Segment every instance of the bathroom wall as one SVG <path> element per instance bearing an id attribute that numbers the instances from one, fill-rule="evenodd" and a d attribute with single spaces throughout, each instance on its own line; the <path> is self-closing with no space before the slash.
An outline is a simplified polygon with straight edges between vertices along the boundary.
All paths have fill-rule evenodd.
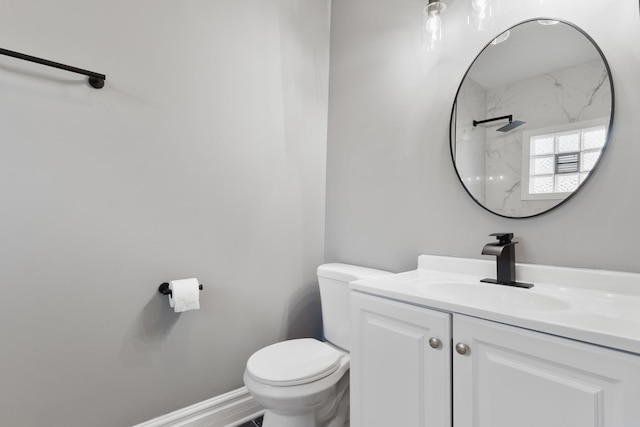
<path id="1" fill-rule="evenodd" d="M 0 46 L 107 74 L 106 87 L 100 91 L 88 87 L 83 77 L 0 56 L 0 193 L 2 197 L 0 232 L 0 327 L 2 382 L 0 389 L 0 424 L 9 426 L 126 427 L 241 387 L 245 360 L 260 347 L 288 337 L 318 335 L 320 315 L 315 268 L 323 261 L 330 4 L 328 0 L 134 1 L 61 0 L 56 2 L 5 0 L 0 17 Z M 175 315 L 156 288 L 164 281 L 197 276 L 204 285 L 200 310 Z"/>
<path id="2" fill-rule="evenodd" d="M 416 268 L 416 257 L 421 253 L 477 258 L 492 232 L 513 231 L 518 238 L 517 257 L 519 262 L 640 272 L 639 252 L 635 236 L 640 235 L 640 200 L 634 187 L 640 180 L 640 120 L 640 82 L 637 77 L 640 66 L 640 50 L 634 41 L 640 40 L 640 19 L 637 2 L 558 0 L 496 0 L 499 15 L 493 28 L 483 33 L 474 32 L 466 26 L 469 2 L 464 0 L 449 1 L 447 11 L 443 18 L 445 47 L 435 54 L 421 51 L 421 10 L 426 2 L 415 0 L 354 0 L 333 3 L 332 17 L 327 184 L 326 256 L 329 261 L 338 260 L 398 271 Z M 535 17 L 556 17 L 573 23 L 590 34 L 603 51 L 612 69 L 616 100 L 612 139 L 600 165 L 584 189 L 559 209 L 535 218 L 520 220 L 502 218 L 485 211 L 470 198 L 460 184 L 451 163 L 448 138 L 451 107 L 459 84 L 467 68 L 485 44 L 512 25 Z"/>

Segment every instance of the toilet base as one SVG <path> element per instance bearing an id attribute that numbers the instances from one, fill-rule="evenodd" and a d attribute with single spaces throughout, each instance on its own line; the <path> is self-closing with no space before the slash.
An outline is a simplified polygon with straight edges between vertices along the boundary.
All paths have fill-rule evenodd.
<path id="1" fill-rule="evenodd" d="M 339 411 L 340 413 L 331 419 L 323 422 L 318 422 L 315 413 L 311 413 L 295 415 L 280 415 L 265 409 L 265 411 L 262 423 L 262 427 L 349 427 L 350 423 L 348 418 L 349 412 L 348 400 L 344 411 Z"/>
<path id="2" fill-rule="evenodd" d="M 311 413 L 295 415 L 282 415 L 276 414 L 266 409 L 261 427 L 317 427 L 315 416 L 315 413 Z"/>
<path id="3" fill-rule="evenodd" d="M 339 419 L 335 419 L 329 422 L 319 426 L 313 416 L 309 417 L 302 417 L 283 416 L 266 411 L 263 420 L 262 427 L 270 427 L 274 426 L 283 427 L 350 427 L 349 420 Z"/>
<path id="4" fill-rule="evenodd" d="M 278 414 L 268 409 L 265 410 L 262 427 L 349 427 L 350 424 L 349 419 L 350 401 L 349 390 L 349 378 L 346 374 L 340 381 L 334 389 L 335 397 L 322 407 L 308 410 L 308 412 L 292 414 Z"/>

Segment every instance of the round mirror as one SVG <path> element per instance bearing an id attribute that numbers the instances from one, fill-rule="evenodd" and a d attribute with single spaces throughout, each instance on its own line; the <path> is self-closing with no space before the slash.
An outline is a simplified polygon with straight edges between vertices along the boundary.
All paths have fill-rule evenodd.
<path id="1" fill-rule="evenodd" d="M 478 55 L 466 73 L 457 92 L 451 117 L 450 138 L 452 159 L 459 178 L 469 195 L 484 208 L 497 215 L 513 218 L 525 218 L 542 214 L 562 204 L 584 185 L 598 164 L 608 142 L 613 119 L 614 93 L 609 67 L 600 49 L 588 35 L 574 25 L 557 20 L 535 19 L 517 25 L 497 36 Z"/>

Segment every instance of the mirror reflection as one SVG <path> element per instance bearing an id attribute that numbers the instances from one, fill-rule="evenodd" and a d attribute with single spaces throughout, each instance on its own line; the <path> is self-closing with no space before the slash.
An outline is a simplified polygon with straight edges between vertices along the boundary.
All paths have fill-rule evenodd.
<path id="1" fill-rule="evenodd" d="M 531 20 L 518 25 L 497 36 L 479 55 L 468 70 L 458 90 L 451 118 L 451 153 L 457 173 L 466 190 L 477 203 L 497 215 L 516 218 L 530 217 L 549 211 L 569 198 L 584 184 L 596 167 L 607 144 L 613 117 L 613 88 L 607 63 L 599 49 L 587 35 L 573 25 L 555 20 Z"/>

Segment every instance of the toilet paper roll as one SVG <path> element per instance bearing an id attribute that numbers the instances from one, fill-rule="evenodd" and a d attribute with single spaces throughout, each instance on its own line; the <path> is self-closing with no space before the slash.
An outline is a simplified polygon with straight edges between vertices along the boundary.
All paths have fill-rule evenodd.
<path id="1" fill-rule="evenodd" d="M 169 299 L 170 306 L 174 309 L 175 312 L 181 312 L 198 309 L 200 308 L 199 299 L 200 293 L 199 286 L 199 282 L 197 278 L 192 278 L 188 279 L 174 280 L 169 282 L 169 288 L 173 292 Z"/>

